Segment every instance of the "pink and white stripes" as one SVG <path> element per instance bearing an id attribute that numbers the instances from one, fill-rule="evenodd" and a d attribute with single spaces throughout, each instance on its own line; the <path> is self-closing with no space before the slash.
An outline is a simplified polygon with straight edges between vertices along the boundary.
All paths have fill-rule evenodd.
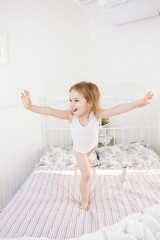
<path id="1" fill-rule="evenodd" d="M 104 226 L 114 224 L 126 216 L 135 212 L 140 212 L 144 208 L 155 204 L 160 203 L 160 189 L 159 185 L 160 177 L 160 168 L 150 169 L 129 169 L 125 181 L 122 170 L 100 169 L 97 167 L 91 169 L 91 179 L 89 189 L 89 211 L 87 212 L 79 209 L 80 199 L 80 173 L 78 168 L 64 168 L 59 169 L 40 166 L 36 168 L 18 192 L 0 215 L 0 238 L 16 238 L 25 236 L 36 237 L 46 237 L 50 239 L 67 239 L 77 237 L 87 233 L 94 232 Z"/>

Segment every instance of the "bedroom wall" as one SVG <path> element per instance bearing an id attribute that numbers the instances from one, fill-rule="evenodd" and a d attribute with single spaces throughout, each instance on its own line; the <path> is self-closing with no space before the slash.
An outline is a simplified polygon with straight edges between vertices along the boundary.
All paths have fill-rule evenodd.
<path id="1" fill-rule="evenodd" d="M 40 96 L 47 96 L 55 99 L 64 97 L 64 88 L 70 83 L 84 79 L 88 79 L 88 36 L 89 32 L 88 23 L 88 15 L 82 9 L 66 0 L 10 0 L 0 0 L 0 31 L 8 33 L 8 46 L 9 64 L 8 66 L 0 67 L 0 78 L 3 84 L 0 89 L 1 103 L 5 98 L 5 103 L 12 101 L 19 103 L 19 95 L 23 89 L 29 89 L 32 94 L 32 98 L 36 99 Z"/>
<path id="2" fill-rule="evenodd" d="M 160 49 L 159 45 L 160 39 L 160 33 L 159 29 L 160 23 L 160 17 L 151 18 L 119 26 L 113 26 L 107 23 L 107 16 L 97 13 L 90 14 L 90 73 L 91 79 L 101 85 L 102 85 L 102 90 L 104 89 L 103 85 L 108 85 L 108 82 L 114 82 L 118 84 L 114 91 L 110 92 L 113 98 L 114 93 L 122 96 L 125 94 L 126 97 L 131 96 L 131 92 L 123 91 L 119 84 L 121 82 L 128 82 L 133 85 L 136 84 L 145 89 L 153 91 L 156 96 L 160 96 L 159 66 L 160 58 Z"/>
<path id="3" fill-rule="evenodd" d="M 27 111 L 22 107 L 20 95 L 23 89 L 30 90 L 32 98 L 34 104 L 37 104 L 39 96 L 46 96 L 53 99 L 69 98 L 65 91 L 68 90 L 68 85 L 76 80 L 88 80 L 88 23 L 88 15 L 77 6 L 68 1 L 58 0 L 0 0 L 0 32 L 6 32 L 8 39 L 8 52 L 9 64 L 6 66 L 0 66 L 0 108 L 0 117 L 0 143 L 1 148 L 0 155 L 0 209 L 4 207 L 13 196 L 30 173 L 39 159 L 40 153 L 43 147 L 41 124 L 41 120 L 40 116 Z"/>

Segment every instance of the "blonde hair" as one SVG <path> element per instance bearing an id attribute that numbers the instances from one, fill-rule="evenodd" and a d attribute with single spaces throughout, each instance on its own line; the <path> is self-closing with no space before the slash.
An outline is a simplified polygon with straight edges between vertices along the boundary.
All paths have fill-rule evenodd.
<path id="1" fill-rule="evenodd" d="M 98 88 L 94 83 L 90 82 L 87 82 L 83 81 L 78 83 L 77 83 L 72 86 L 69 91 L 70 93 L 73 90 L 75 90 L 81 94 L 83 95 L 87 102 L 87 103 L 91 104 L 91 108 L 90 111 L 94 111 L 94 113 L 95 115 L 97 111 L 101 109 L 100 104 L 100 92 Z"/>

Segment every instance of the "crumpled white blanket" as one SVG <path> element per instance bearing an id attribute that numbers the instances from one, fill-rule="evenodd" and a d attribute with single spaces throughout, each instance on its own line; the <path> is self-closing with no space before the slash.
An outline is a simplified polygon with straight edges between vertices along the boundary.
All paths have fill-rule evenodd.
<path id="1" fill-rule="evenodd" d="M 160 240 L 160 204 L 158 205 L 154 205 L 151 207 L 144 209 L 142 213 L 135 213 L 125 218 L 118 223 L 114 225 L 106 227 L 101 228 L 99 231 L 81 236 L 81 237 L 69 239 L 72 240 L 104 240 Z M 19 239 L 32 240 L 47 240 L 47 238 L 36 238 L 25 237 L 21 238 L 17 238 L 17 240 Z M 8 240 L 11 240 L 11 238 L 8 238 Z M 7 240 L 7 238 L 3 239 Z"/>
<path id="2" fill-rule="evenodd" d="M 116 224 L 108 227 L 104 227 L 102 228 L 98 231 L 97 232 L 81 236 L 81 237 L 77 238 L 77 240 L 130 240 L 160 240 L 160 203 L 159 205 L 155 205 L 151 207 L 147 208 L 143 210 L 143 213 L 135 213 L 127 217 Z"/>

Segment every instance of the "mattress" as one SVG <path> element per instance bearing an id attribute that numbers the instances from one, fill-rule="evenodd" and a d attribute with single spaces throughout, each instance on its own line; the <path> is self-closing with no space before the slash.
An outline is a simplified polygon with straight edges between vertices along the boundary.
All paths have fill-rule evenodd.
<path id="1" fill-rule="evenodd" d="M 97 231 L 104 226 L 109 226 L 116 223 L 135 212 L 140 213 L 146 208 L 156 204 L 160 204 L 160 167 L 155 166 L 139 168 L 101 169 L 99 166 L 91 167 L 91 178 L 89 188 L 89 209 L 86 211 L 80 209 L 80 172 L 78 166 L 70 167 L 66 167 L 42 166 L 38 165 L 34 170 L 19 190 L 0 215 L 0 238 L 18 238 L 26 236 L 40 238 L 45 237 L 49 239 L 66 239 L 78 237 L 88 233 L 92 233 Z"/>

